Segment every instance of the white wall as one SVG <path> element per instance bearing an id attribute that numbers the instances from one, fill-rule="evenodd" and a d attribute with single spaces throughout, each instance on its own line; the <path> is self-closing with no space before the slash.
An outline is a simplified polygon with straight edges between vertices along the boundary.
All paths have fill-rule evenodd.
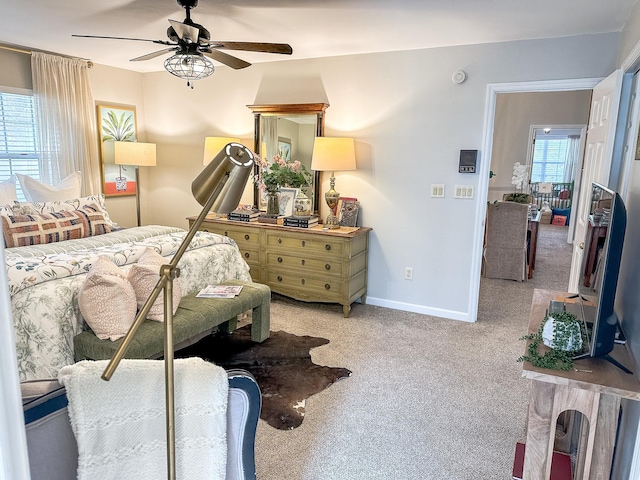
<path id="1" fill-rule="evenodd" d="M 615 69 L 618 34 L 601 35 L 544 40 L 257 64 L 241 72 L 220 67 L 213 76 L 197 83 L 195 90 L 188 89 L 184 82 L 162 72 L 144 75 L 144 86 L 147 140 L 158 142 L 159 167 L 152 169 L 149 222 L 186 226 L 185 216 L 197 214 L 199 206 L 192 200 L 188 186 L 200 169 L 204 136 L 227 135 L 243 138 L 251 145 L 254 118 L 246 105 L 257 103 L 321 102 L 324 95 L 330 104 L 326 114 L 326 135 L 355 137 L 358 171 L 337 173 L 336 189 L 342 194 L 357 197 L 361 203 L 360 224 L 374 228 L 371 237 L 368 302 L 376 304 L 470 321 L 469 294 L 471 275 L 471 254 L 477 208 L 484 208 L 483 194 L 479 191 L 473 201 L 452 199 L 455 184 L 478 186 L 478 176 L 457 173 L 459 150 L 481 148 L 486 90 L 489 83 L 605 76 Z M 429 198 L 430 183 L 445 183 L 445 199 Z M 460 68 L 466 71 L 469 79 L 462 85 L 453 84 L 451 74 Z M 404 267 L 414 268 L 414 280 L 404 281 Z M 329 187 L 325 178 L 322 192 Z"/>

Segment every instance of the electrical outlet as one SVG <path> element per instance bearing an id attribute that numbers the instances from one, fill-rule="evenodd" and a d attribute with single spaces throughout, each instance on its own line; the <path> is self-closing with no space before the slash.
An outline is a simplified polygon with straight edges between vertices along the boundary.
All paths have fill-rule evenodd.
<path id="1" fill-rule="evenodd" d="M 412 280 L 413 276 L 413 268 L 411 267 L 405 267 L 405 279 L 408 280 Z"/>
<path id="2" fill-rule="evenodd" d="M 443 198 L 445 195 L 445 185 L 443 184 L 432 184 L 431 187 L 431 197 L 439 198 Z"/>

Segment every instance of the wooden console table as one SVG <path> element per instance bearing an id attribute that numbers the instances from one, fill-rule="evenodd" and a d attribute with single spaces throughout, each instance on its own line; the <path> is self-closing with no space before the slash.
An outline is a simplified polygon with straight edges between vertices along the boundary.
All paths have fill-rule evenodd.
<path id="1" fill-rule="evenodd" d="M 272 291 L 298 300 L 310 302 L 338 303 L 342 305 L 344 318 L 350 315 L 351 303 L 358 299 L 365 304 L 367 288 L 368 258 L 368 234 L 372 228 L 363 227 L 357 228 L 345 227 L 335 230 L 323 230 L 321 226 L 305 229 L 253 222 L 230 221 L 223 218 L 207 218 L 201 226 L 202 230 L 227 236 L 235 240 L 243 256 L 250 267 L 250 272 L 254 281 L 268 285 Z M 189 226 L 196 218 L 189 217 Z"/>
<path id="2" fill-rule="evenodd" d="M 523 376 L 532 380 L 529 401 L 526 446 L 523 475 L 523 480 L 549 480 L 555 435 L 556 420 L 563 411 L 574 410 L 583 414 L 589 421 L 589 430 L 580 450 L 574 479 L 592 480 L 609 478 L 612 462 L 621 398 L 640 401 L 640 383 L 634 374 L 627 374 L 606 360 L 595 358 L 589 358 L 576 361 L 576 368 L 583 371 L 563 371 L 538 368 L 525 361 L 523 365 Z M 569 297 L 568 293 L 536 289 L 534 293 L 529 324 L 529 333 L 535 333 L 539 328 L 551 300 L 562 300 Z M 616 345 L 611 356 L 628 368 L 635 370 L 635 366 L 624 345 Z"/>

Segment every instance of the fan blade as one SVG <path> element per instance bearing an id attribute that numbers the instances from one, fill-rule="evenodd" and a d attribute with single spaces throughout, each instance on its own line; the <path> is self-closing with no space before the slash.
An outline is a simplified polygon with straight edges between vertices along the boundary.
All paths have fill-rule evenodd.
<path id="1" fill-rule="evenodd" d="M 218 42 L 210 41 L 209 46 L 213 48 L 219 48 L 237 50 L 283 54 L 292 54 L 292 47 L 287 44 L 252 42 L 230 42 L 222 41 Z"/>
<path id="2" fill-rule="evenodd" d="M 135 38 L 125 37 L 102 36 L 88 35 L 80 35 L 72 34 L 73 37 L 91 38 L 106 39 L 130 40 L 135 41 L 142 41 L 165 45 L 177 45 L 171 42 L 160 40 L 155 40 Z"/>
<path id="3" fill-rule="evenodd" d="M 169 22 L 173 28 L 180 39 L 193 43 L 198 43 L 199 32 L 198 28 L 188 25 L 184 23 L 169 19 Z"/>
<path id="4" fill-rule="evenodd" d="M 131 59 L 129 60 L 132 61 L 142 61 L 152 59 L 156 57 L 160 56 L 168 52 L 175 51 L 178 49 L 174 47 L 175 48 L 167 48 L 141 56 Z"/>
<path id="5" fill-rule="evenodd" d="M 202 51 L 203 54 L 211 58 L 232 68 L 236 69 L 240 69 L 245 68 L 251 65 L 251 64 L 245 61 L 235 57 L 219 51 L 215 50 L 209 51 Z"/>

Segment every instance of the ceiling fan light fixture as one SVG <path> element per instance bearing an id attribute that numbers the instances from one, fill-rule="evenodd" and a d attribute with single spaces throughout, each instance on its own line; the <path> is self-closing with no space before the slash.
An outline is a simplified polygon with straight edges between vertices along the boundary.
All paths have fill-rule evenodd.
<path id="1" fill-rule="evenodd" d="M 202 55 L 195 53 L 178 53 L 165 60 L 164 64 L 165 69 L 171 74 L 188 81 L 188 85 L 193 88 L 192 80 L 197 80 L 208 77 L 214 73 L 214 66 L 212 62 Z"/>

